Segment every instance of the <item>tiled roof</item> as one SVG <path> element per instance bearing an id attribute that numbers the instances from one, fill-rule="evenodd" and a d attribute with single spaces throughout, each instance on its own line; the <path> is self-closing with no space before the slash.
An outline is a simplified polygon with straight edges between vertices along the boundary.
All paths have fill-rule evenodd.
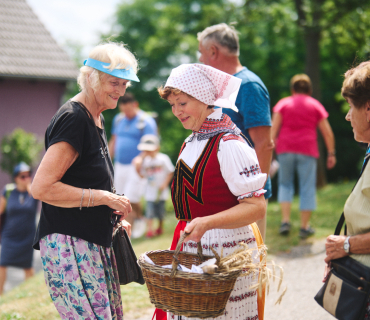
<path id="1" fill-rule="evenodd" d="M 47 30 L 34 13 L 25 0 L 0 0 L 0 77 L 44 78 L 48 79 L 65 80 L 75 80 L 78 74 L 77 66 L 59 46 Z"/>

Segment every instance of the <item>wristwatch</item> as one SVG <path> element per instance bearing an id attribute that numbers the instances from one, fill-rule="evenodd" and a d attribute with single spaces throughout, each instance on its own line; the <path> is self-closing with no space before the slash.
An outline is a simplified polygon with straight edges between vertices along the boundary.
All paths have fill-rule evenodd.
<path id="1" fill-rule="evenodd" d="M 349 241 L 350 237 L 349 235 L 345 240 L 343 246 L 344 251 L 347 253 L 351 252 L 350 251 L 350 245 Z"/>

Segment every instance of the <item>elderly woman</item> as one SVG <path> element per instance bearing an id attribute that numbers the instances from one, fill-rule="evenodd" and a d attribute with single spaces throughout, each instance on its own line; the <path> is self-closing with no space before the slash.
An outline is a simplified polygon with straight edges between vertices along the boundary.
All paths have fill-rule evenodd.
<path id="1" fill-rule="evenodd" d="M 38 201 L 33 198 L 30 193 L 31 177 L 31 168 L 26 163 L 22 162 L 14 167 L 13 174 L 14 183 L 7 184 L 0 199 L 0 215 L 4 214 L 6 218 L 2 230 L 2 246 L 0 258 L 0 295 L 2 294 L 6 278 L 7 267 L 12 266 L 24 269 L 26 279 L 34 275 L 34 270 L 32 267 L 33 254 L 32 243 L 36 228 L 36 215 L 38 207 Z"/>
<path id="2" fill-rule="evenodd" d="M 96 47 L 90 52 L 89 57 L 81 68 L 78 83 L 82 91 L 63 105 L 52 119 L 46 131 L 45 140 L 46 152 L 37 171 L 31 187 L 33 196 L 42 201 L 42 211 L 33 247 L 40 250 L 42 259 L 45 278 L 51 297 L 62 319 L 123 319 L 123 314 L 119 281 L 114 253 L 111 246 L 113 228 L 118 218 L 130 233 L 130 226 L 122 220 L 131 212 L 130 202 L 126 197 L 115 194 L 112 182 L 113 169 L 111 160 L 109 155 L 102 111 L 116 108 L 119 97 L 124 95 L 130 81 L 139 81 L 136 75 L 137 62 L 134 56 L 122 44 L 108 43 Z"/>
<path id="3" fill-rule="evenodd" d="M 165 86 L 158 89 L 161 97 L 170 103 L 174 115 L 181 122 L 185 129 L 192 130 L 192 134 L 184 141 L 176 166 L 172 188 L 172 198 L 178 223 L 171 248 L 174 250 L 182 230 L 190 234 L 183 246 L 183 251 L 197 253 L 197 242 L 201 241 L 204 254 L 214 255 L 209 247 L 215 248 L 220 255 L 222 247 L 223 254 L 227 255 L 233 252 L 240 242 L 248 243 L 250 248 L 257 248 L 255 236 L 250 225 L 264 216 L 266 205 L 263 197 L 266 174 L 261 173 L 256 153 L 242 136 L 240 131 L 227 115 L 222 113 L 222 109 L 213 106 L 236 109 L 235 102 L 241 80 L 211 67 L 198 64 L 184 64 L 172 70 Z M 257 280 L 250 277 L 239 277 L 236 282 L 223 315 L 216 318 L 217 320 L 236 319 L 256 319 L 258 315 L 256 290 L 249 289 Z M 168 319 L 177 319 L 173 314 L 169 314 Z M 182 320 L 189 318 L 182 316 Z"/>
<path id="4" fill-rule="evenodd" d="M 368 148 L 366 154 L 361 176 L 352 192 L 349 196 L 344 207 L 344 215 L 347 227 L 347 236 L 332 235 L 327 238 L 326 243 L 326 256 L 325 261 L 328 265 L 331 260 L 350 255 L 350 257 L 358 261 L 368 267 L 370 267 L 370 166 L 367 162 L 370 155 L 370 148 Z M 346 120 L 351 122 L 354 134 L 354 139 L 359 142 L 370 143 L 370 61 L 367 61 L 352 69 L 348 70 L 345 74 L 345 79 L 342 88 L 342 95 L 349 104 L 350 109 L 346 116 Z M 370 319 L 370 305 L 368 302 L 365 319 Z"/>

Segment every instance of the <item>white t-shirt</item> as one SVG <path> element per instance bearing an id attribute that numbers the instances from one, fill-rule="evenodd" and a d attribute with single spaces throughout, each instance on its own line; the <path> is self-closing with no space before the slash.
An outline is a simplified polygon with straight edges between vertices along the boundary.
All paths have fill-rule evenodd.
<path id="1" fill-rule="evenodd" d="M 169 173 L 174 172 L 174 167 L 169 157 L 162 153 L 157 153 L 155 157 L 146 156 L 143 160 L 141 171 L 141 173 L 148 181 L 145 193 L 145 197 L 146 201 L 167 200 L 169 195 L 169 187 L 165 188 L 161 193 L 158 188 L 163 185 L 163 184 L 167 178 Z"/>

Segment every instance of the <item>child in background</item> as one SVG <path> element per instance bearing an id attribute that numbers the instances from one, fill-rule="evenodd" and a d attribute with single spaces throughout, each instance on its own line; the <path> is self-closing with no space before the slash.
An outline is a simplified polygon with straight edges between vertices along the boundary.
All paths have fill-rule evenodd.
<path id="1" fill-rule="evenodd" d="M 147 230 L 146 237 L 149 238 L 163 233 L 163 222 L 165 211 L 165 202 L 169 196 L 169 189 L 168 187 L 173 177 L 174 167 L 169 157 L 164 154 L 159 152 L 160 147 L 158 137 L 151 134 L 147 134 L 142 137 L 138 146 L 138 150 L 142 151 L 141 155 L 135 160 L 136 169 L 140 176 L 147 179 L 148 182 L 144 196 L 147 203 L 146 206 Z M 153 231 L 153 218 L 159 218 L 159 228 Z"/>

